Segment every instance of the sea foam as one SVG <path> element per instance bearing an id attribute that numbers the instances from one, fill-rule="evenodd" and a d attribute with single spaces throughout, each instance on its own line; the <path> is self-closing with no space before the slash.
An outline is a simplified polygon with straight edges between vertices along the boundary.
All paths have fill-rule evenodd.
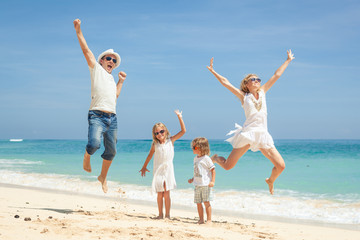
<path id="1" fill-rule="evenodd" d="M 234 216 L 248 215 L 252 215 L 280 217 L 301 220 L 313 220 L 328 223 L 353 224 L 360 224 L 360 205 L 359 196 L 352 195 L 347 197 L 343 195 L 338 199 L 329 199 L 326 195 L 306 194 L 301 194 L 294 191 L 280 190 L 276 191 L 275 195 L 271 195 L 266 191 L 221 191 L 217 190 L 215 185 L 214 192 L 214 199 L 211 203 L 213 209 L 220 211 L 230 211 Z M 156 193 L 151 193 L 151 186 L 144 186 L 129 184 L 123 184 L 119 182 L 112 181 L 108 181 L 109 190 L 107 194 L 103 193 L 99 183 L 94 175 L 89 177 L 54 174 L 26 173 L 18 171 L 0 170 L 0 182 L 3 183 L 57 190 L 101 196 L 104 196 L 124 199 L 148 201 L 154 203 L 154 212 L 156 207 Z M 193 200 L 193 188 L 186 189 L 176 189 L 171 191 L 172 204 L 180 206 L 195 207 Z"/>

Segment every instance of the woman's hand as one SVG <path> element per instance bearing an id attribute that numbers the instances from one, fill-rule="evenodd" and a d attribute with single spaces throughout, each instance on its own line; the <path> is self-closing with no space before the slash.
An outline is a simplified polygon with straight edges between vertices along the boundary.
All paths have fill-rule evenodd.
<path id="1" fill-rule="evenodd" d="M 213 59 L 215 58 L 211 58 L 210 62 L 210 66 L 207 66 L 207 67 L 211 72 L 214 71 L 213 66 Z"/>
<path id="2" fill-rule="evenodd" d="M 295 58 L 293 53 L 292 52 L 290 48 L 287 52 L 288 57 L 287 60 L 291 61 Z"/>

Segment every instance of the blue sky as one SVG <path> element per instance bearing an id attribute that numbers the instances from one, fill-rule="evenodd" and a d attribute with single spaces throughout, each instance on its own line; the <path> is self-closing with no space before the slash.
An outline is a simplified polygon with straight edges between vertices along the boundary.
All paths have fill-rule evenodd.
<path id="1" fill-rule="evenodd" d="M 296 57 L 279 80 L 267 94 L 269 133 L 276 139 L 358 139 L 360 135 L 360 113 L 359 109 L 360 71 L 360 1 L 259 1 L 255 0 L 239 1 L 197 1 L 191 0 L 171 1 L 21 1 L 1 1 L 0 8 L 0 110 L 0 139 L 16 138 L 33 139 L 87 139 L 87 112 L 90 105 L 90 77 L 87 65 L 80 49 L 73 25 L 73 20 L 79 17 L 82 21 L 82 30 L 90 48 L 97 57 L 104 49 L 112 48 L 121 54 L 122 65 L 114 71 L 115 77 L 119 70 L 126 72 L 128 76 L 117 104 L 119 139 L 138 139 L 151 138 L 151 128 L 155 122 L 164 122 L 173 134 L 180 130 L 174 109 L 182 109 L 187 131 L 185 139 L 203 136 L 212 139 L 225 139 L 225 134 L 234 127 L 234 123 L 244 124 L 245 118 L 240 102 L 229 91 L 222 87 L 206 68 L 213 56 L 215 70 L 226 77 L 237 87 L 246 73 L 257 73 L 265 82 L 286 59 L 286 50 L 291 48 Z"/>

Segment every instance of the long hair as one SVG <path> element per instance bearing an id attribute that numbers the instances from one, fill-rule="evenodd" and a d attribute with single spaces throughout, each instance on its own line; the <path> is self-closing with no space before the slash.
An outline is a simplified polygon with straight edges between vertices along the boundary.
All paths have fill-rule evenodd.
<path id="1" fill-rule="evenodd" d="M 240 90 L 246 93 L 249 93 L 250 92 L 247 86 L 246 86 L 248 82 L 250 79 L 251 78 L 255 76 L 257 78 L 259 77 L 255 74 L 247 74 L 247 75 L 242 81 L 240 85 Z"/>
<path id="2" fill-rule="evenodd" d="M 165 131 L 165 136 L 167 140 L 170 136 L 170 134 L 167 128 L 163 123 L 159 122 L 160 123 L 157 123 L 153 126 L 152 131 L 153 143 L 160 143 L 160 142 L 156 137 L 155 133 L 156 129 L 157 128 L 159 127 L 164 129 Z"/>

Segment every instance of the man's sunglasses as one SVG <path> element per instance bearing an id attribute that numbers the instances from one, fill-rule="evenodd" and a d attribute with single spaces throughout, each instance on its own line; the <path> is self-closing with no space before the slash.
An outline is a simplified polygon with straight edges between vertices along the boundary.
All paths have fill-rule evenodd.
<path id="1" fill-rule="evenodd" d="M 109 57 L 105 57 L 105 58 L 107 61 L 111 61 L 112 60 L 115 65 L 117 61 L 118 60 L 114 58 L 107 56 Z"/>

